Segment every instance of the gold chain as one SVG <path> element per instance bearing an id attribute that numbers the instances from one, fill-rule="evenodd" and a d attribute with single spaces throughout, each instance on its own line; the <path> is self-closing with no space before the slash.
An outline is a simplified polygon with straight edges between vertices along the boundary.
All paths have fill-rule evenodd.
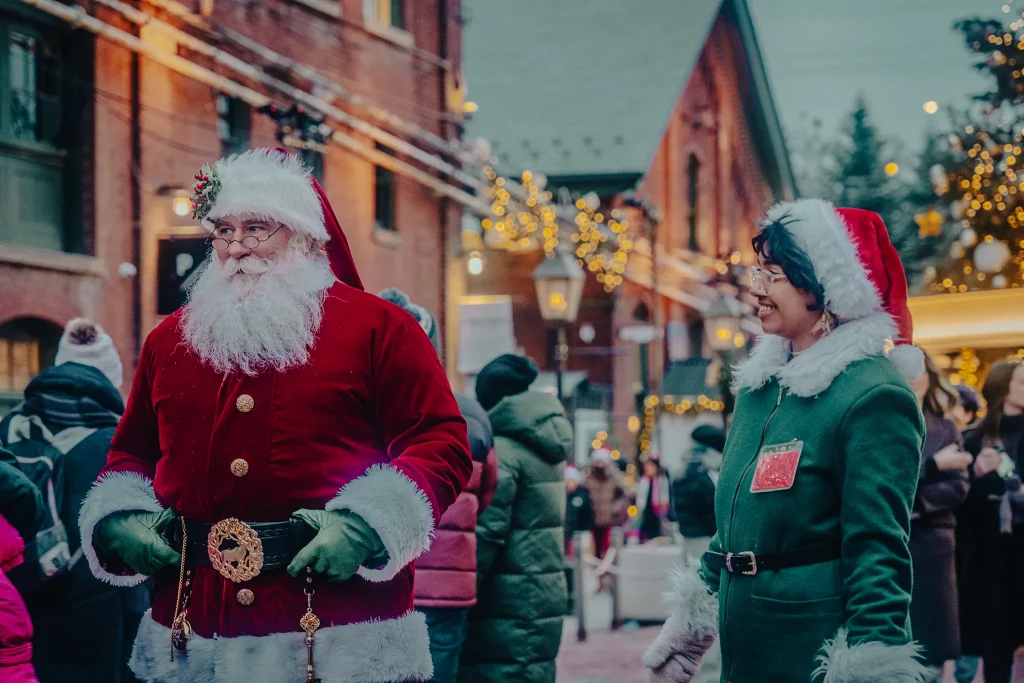
<path id="1" fill-rule="evenodd" d="M 172 622 L 170 647 L 169 651 L 170 655 L 170 661 L 174 662 L 174 652 L 175 648 L 174 641 L 174 636 L 175 632 L 174 627 L 178 623 L 179 612 L 185 579 L 186 556 L 187 540 L 187 533 L 184 516 L 181 519 L 182 535 L 181 558 L 178 587 L 174 613 L 174 618 Z"/>

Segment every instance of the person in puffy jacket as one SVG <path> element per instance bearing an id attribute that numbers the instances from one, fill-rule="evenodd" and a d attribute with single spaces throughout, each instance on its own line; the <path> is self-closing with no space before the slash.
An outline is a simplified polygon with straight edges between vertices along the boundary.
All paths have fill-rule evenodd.
<path id="1" fill-rule="evenodd" d="M 497 484 L 498 470 L 493 433 L 486 411 L 472 397 L 456 392 L 455 396 L 463 417 L 467 423 L 470 451 L 473 462 L 473 473 L 468 485 L 442 517 L 434 535 L 431 548 L 416 560 L 414 580 L 414 605 L 426 618 L 434 673 L 430 680 L 436 683 L 453 683 L 457 680 L 459 659 L 467 628 L 469 609 L 477 602 L 476 526 L 478 517 L 489 505 Z M 417 320 L 438 351 L 440 342 L 436 320 L 426 308 L 412 303 L 405 293 L 396 289 L 385 289 L 378 295 L 405 309 Z"/>
<path id="2" fill-rule="evenodd" d="M 0 448 L 0 680 L 4 683 L 38 683 L 32 663 L 32 648 L 33 628 L 25 603 L 6 573 L 23 563 L 24 538 L 33 538 L 45 520 L 44 501 L 39 491 L 21 471 L 11 453 Z"/>
<path id="3" fill-rule="evenodd" d="M 471 612 L 469 633 L 462 654 L 459 679 L 465 683 L 555 683 L 556 664 L 568 594 L 564 568 L 564 539 L 565 491 L 563 470 L 573 446 L 573 430 L 558 399 L 550 394 L 527 391 L 539 372 L 534 362 L 522 357 L 504 354 L 484 367 L 476 379 L 476 396 L 489 415 L 494 432 L 499 465 L 499 482 L 492 504 L 480 517 L 477 528 L 478 603 Z"/>

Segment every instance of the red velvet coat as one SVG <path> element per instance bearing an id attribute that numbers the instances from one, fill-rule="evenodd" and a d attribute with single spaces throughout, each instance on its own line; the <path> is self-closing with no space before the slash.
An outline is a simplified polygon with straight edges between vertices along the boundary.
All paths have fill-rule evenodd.
<path id="1" fill-rule="evenodd" d="M 92 548 L 92 527 L 105 516 L 119 510 L 156 510 L 165 505 L 187 519 L 214 522 L 233 517 L 250 522 L 286 520 L 298 508 L 351 509 L 377 531 L 388 550 L 389 563 L 381 569 L 360 568 L 359 575 L 346 582 L 318 585 L 312 607 L 323 623 L 316 640 L 316 672 L 325 681 L 397 681 L 425 679 L 431 671 L 425 623 L 412 609 L 413 560 L 427 548 L 434 526 L 471 477 L 466 428 L 434 349 L 414 319 L 401 309 L 345 284 L 335 283 L 326 300 L 322 325 L 308 364 L 281 372 L 268 371 L 252 377 L 237 373 L 222 375 L 203 364 L 182 341 L 179 312 L 166 320 L 146 339 L 126 411 L 113 442 L 106 468 L 82 509 L 82 541 L 95 574 L 116 585 L 133 585 L 145 577 L 113 576 L 102 567 Z M 196 569 L 188 617 L 195 633 L 186 653 L 168 662 L 168 642 L 178 581 L 177 570 L 156 576 L 153 614 L 142 622 L 131 666 L 143 680 L 283 681 L 304 680 L 305 646 L 298 624 L 306 605 L 301 583 L 280 570 L 264 572 L 250 581 L 235 585 L 208 567 Z M 255 600 L 246 607 L 236 597 L 242 587 L 253 592 Z M 248 471 L 241 477 L 231 463 L 244 459 Z"/>

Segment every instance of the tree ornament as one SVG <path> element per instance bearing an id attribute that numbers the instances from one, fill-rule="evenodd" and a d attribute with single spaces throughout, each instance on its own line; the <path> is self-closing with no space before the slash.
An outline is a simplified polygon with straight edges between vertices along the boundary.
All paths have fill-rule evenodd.
<path id="1" fill-rule="evenodd" d="M 926 212 L 914 216 L 919 229 L 919 237 L 923 238 L 928 237 L 938 236 L 942 234 L 942 228 L 944 220 L 943 216 L 933 209 L 930 209 Z"/>
<path id="2" fill-rule="evenodd" d="M 1001 289 L 1005 288 L 1008 284 L 1006 276 L 1000 274 L 996 274 L 992 279 L 992 287 Z"/>
<path id="3" fill-rule="evenodd" d="M 999 240 L 993 240 L 989 241 L 984 241 L 975 248 L 973 258 L 976 268 L 980 271 L 986 273 L 996 273 L 1002 270 L 1011 257 L 1011 253 L 1007 245 L 1003 242 Z"/>
<path id="4" fill-rule="evenodd" d="M 961 232 L 959 241 L 962 246 L 969 248 L 977 244 L 978 238 L 976 231 L 972 228 L 966 228 Z"/>

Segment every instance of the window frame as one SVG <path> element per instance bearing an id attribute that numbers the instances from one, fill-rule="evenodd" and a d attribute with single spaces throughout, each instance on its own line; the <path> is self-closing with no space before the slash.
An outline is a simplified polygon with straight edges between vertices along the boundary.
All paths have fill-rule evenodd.
<path id="1" fill-rule="evenodd" d="M 374 164 L 374 224 L 377 229 L 391 233 L 398 234 L 397 215 L 397 176 L 393 171 L 383 166 Z M 378 151 L 386 154 L 393 155 L 393 151 L 379 143 L 375 146 Z M 383 206 L 384 200 L 381 196 L 381 187 L 387 188 L 386 206 Z M 382 218 L 381 213 L 385 214 Z"/>
<path id="2" fill-rule="evenodd" d="M 251 147 L 252 133 L 252 109 L 249 104 L 239 99 L 219 93 L 216 97 L 216 106 L 218 117 L 218 134 L 222 147 L 222 157 L 246 151 Z"/>

